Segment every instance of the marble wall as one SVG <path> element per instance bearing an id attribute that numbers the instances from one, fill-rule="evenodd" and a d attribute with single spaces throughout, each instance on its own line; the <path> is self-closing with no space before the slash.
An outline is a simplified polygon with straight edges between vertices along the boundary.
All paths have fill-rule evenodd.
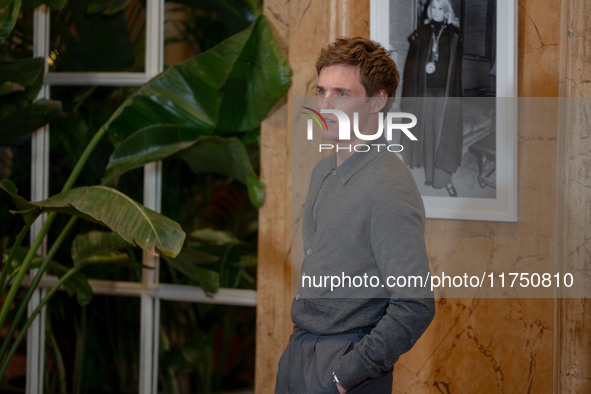
<path id="1" fill-rule="evenodd" d="M 553 389 L 554 302 L 550 299 L 439 299 L 436 320 L 413 350 L 404 356 L 396 367 L 394 392 L 457 393 L 512 393 L 517 392 L 550 393 Z M 517 223 L 473 222 L 441 220 L 429 221 L 427 236 L 430 257 L 435 263 L 440 259 L 456 261 L 460 264 L 468 264 L 476 259 L 494 267 L 508 267 L 514 264 L 531 267 L 532 271 L 553 267 L 554 253 L 555 162 L 557 114 L 555 102 L 539 100 L 529 101 L 521 100 L 519 111 L 518 164 L 518 207 L 519 217 Z M 518 48 L 518 89 L 520 97 L 555 97 L 558 91 L 560 3 L 553 0 L 519 1 L 518 16 L 519 25 Z"/>
<path id="2" fill-rule="evenodd" d="M 405 393 L 418 392 L 462 393 L 467 392 L 524 392 L 547 393 L 552 392 L 553 376 L 553 299 L 456 299 L 444 298 L 437 300 L 437 314 L 434 322 L 412 350 L 401 358 L 395 369 L 395 392 Z M 432 265 L 436 267 L 440 260 L 453 261 L 459 265 L 468 266 L 475 261 L 486 261 L 486 265 L 500 271 L 511 272 L 511 266 L 529 267 L 529 271 L 545 272 L 553 267 L 554 251 L 554 165 L 551 159 L 555 154 L 557 117 L 554 102 L 536 100 L 536 104 L 520 102 L 519 135 L 519 218 L 517 223 L 474 222 L 442 220 L 429 220 L 427 231 L 427 244 Z"/>
<path id="3" fill-rule="evenodd" d="M 551 299 L 447 299 L 437 299 L 437 314 L 433 323 L 412 350 L 401 358 L 396 366 L 393 393 L 521 393 L 580 392 L 589 376 L 588 335 L 571 333 L 577 329 L 582 332 L 579 315 L 589 314 L 586 303 L 558 305 Z M 432 263 L 449 260 L 468 265 L 476 259 L 501 268 L 516 263 L 534 270 L 553 266 L 572 250 L 559 241 L 573 224 L 559 215 L 555 218 L 555 208 L 575 210 L 567 204 L 572 198 L 556 192 L 582 182 L 564 175 L 565 166 L 576 179 L 577 174 L 562 144 L 589 147 L 586 138 L 559 134 L 559 110 L 552 100 L 524 101 L 519 111 L 518 160 L 519 219 L 517 223 L 429 220 L 427 228 L 428 250 Z M 291 271 L 290 198 L 297 198 L 301 186 L 290 181 L 290 161 L 289 104 L 285 102 L 276 107 L 262 128 L 262 177 L 267 189 L 267 198 L 260 217 L 259 298 L 258 303 L 256 391 L 261 394 L 273 392 L 276 364 L 290 333 Z M 314 85 L 314 62 L 320 48 L 339 35 L 369 35 L 369 0 L 265 0 L 265 11 L 274 33 L 294 71 L 293 84 L 289 94 L 289 99 L 309 94 Z M 518 73 L 518 88 L 520 97 L 554 97 L 565 90 L 561 88 L 574 72 L 565 70 L 564 59 L 575 56 L 565 51 L 564 34 L 570 22 L 566 15 L 578 15 L 580 26 L 588 26 L 588 12 L 573 13 L 571 7 L 582 7 L 576 2 L 549 0 L 519 0 Z M 584 230 L 582 240 L 571 247 L 589 251 L 589 224 L 575 224 Z M 566 332 L 560 339 L 561 346 L 569 350 L 567 357 L 556 347 L 555 336 L 558 332 Z M 589 70 L 588 63 L 569 63 L 570 70 Z M 579 377 L 574 386 L 563 383 L 571 374 Z M 584 201 L 585 190 L 573 190 L 576 196 Z M 584 38 L 576 49 L 585 53 Z M 562 311 L 565 319 L 555 318 L 556 311 Z M 577 37 L 584 37 L 587 32 L 581 27 Z M 583 344 L 582 350 L 573 349 L 574 343 Z M 564 367 L 559 371 L 555 366 L 555 361 Z M 317 161 L 312 154 L 309 163 Z M 557 136 L 562 143 L 557 149 Z M 586 80 L 580 71 L 579 80 Z"/>
<path id="4" fill-rule="evenodd" d="M 555 256 L 557 269 L 564 271 L 577 269 L 579 277 L 591 278 L 591 206 L 591 132 L 589 116 L 591 105 L 591 56 L 589 50 L 589 38 L 591 34 L 591 1 L 563 1 L 561 26 L 559 95 L 565 98 L 557 139 L 557 179 Z M 555 393 L 591 393 L 591 298 L 583 299 L 559 299 L 556 305 L 555 378 Z"/>

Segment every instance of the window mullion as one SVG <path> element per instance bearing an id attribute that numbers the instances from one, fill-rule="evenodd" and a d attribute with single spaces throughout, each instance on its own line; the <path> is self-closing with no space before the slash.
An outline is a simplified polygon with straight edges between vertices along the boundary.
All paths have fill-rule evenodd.
<path id="1" fill-rule="evenodd" d="M 45 321 L 46 309 L 44 308 L 31 325 L 27 333 L 27 360 L 26 393 L 31 394 L 43 393 L 45 327 Z M 31 165 L 31 201 L 39 201 L 48 198 L 49 170 L 49 127 L 45 126 L 32 134 L 31 148 L 32 150 Z M 33 56 L 47 59 L 49 44 L 49 10 L 43 5 L 34 11 L 34 41 Z M 35 291 L 28 305 L 29 314 L 38 306 L 47 291 L 40 288 Z M 35 239 L 46 219 L 46 215 L 41 215 L 31 228 L 31 243 Z M 38 98 L 49 98 L 49 89 L 48 85 L 43 85 Z M 47 241 L 45 238 L 38 254 L 46 255 Z M 46 74 L 48 69 L 46 62 L 43 74 Z M 31 275 L 34 275 L 36 270 L 31 270 Z"/>
<path id="2" fill-rule="evenodd" d="M 151 290 L 158 284 L 159 270 L 159 258 L 144 251 L 143 256 L 143 263 L 154 268 L 150 270 L 144 269 L 142 283 L 145 290 L 141 297 L 140 359 L 139 386 L 140 393 L 157 393 L 159 328 L 160 324 L 160 301 L 152 295 Z M 146 47 L 145 72 L 148 79 L 154 77 L 163 70 L 163 61 L 162 57 L 163 49 L 164 5 L 164 0 L 146 0 Z M 161 208 L 161 162 L 149 164 L 144 167 L 144 206 L 159 212 Z"/>
<path id="3" fill-rule="evenodd" d="M 45 82 L 53 86 L 59 85 L 64 86 L 88 86 L 92 85 L 99 86 L 140 86 L 146 83 L 149 79 L 146 73 L 134 72 L 49 72 L 45 78 Z"/>

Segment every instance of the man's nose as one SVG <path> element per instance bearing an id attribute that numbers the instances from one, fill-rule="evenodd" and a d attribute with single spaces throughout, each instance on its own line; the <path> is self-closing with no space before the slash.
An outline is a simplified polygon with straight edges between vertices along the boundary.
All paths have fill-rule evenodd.
<path id="1" fill-rule="evenodd" d="M 319 97 L 318 106 L 322 109 L 327 109 L 334 108 L 334 100 L 335 96 L 331 93 L 327 93 L 323 96 Z"/>

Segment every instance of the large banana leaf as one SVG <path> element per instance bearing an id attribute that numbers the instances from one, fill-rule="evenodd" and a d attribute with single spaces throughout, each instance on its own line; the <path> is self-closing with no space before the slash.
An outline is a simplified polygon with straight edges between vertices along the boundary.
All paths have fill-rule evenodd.
<path id="1" fill-rule="evenodd" d="M 88 220 L 100 223 L 108 227 L 127 241 L 153 253 L 158 249 L 165 255 L 175 257 L 180 251 L 185 237 L 185 233 L 176 222 L 143 206 L 119 191 L 105 186 L 93 186 L 76 188 L 53 196 L 46 200 L 39 202 L 29 202 L 14 195 L 15 186 L 9 186 L 10 181 L 2 180 L 0 184 L 0 188 L 20 202 L 20 212 L 26 215 L 36 213 L 54 211 L 82 217 Z"/>
<path id="2" fill-rule="evenodd" d="M 176 126 L 161 125 L 140 130 L 121 143 L 115 150 L 110 159 L 103 182 L 110 183 L 123 173 L 131 169 L 139 167 L 150 162 L 163 159 L 179 152 L 194 173 L 217 173 L 232 177 L 246 185 L 248 190 L 250 199 L 254 206 L 258 208 L 262 206 L 264 195 L 264 187 L 257 177 L 244 146 L 237 138 L 225 138 L 213 136 L 199 137 L 194 129 L 187 129 Z M 138 151 L 144 152 L 139 155 Z"/>
<path id="3" fill-rule="evenodd" d="M 172 125 L 160 124 L 162 125 L 149 126 L 139 130 L 126 139 L 116 147 L 109 160 L 103 180 L 103 184 L 110 184 L 114 181 L 122 174 L 132 169 L 140 167 L 148 163 L 164 159 L 173 155 L 192 146 L 203 130 L 192 128 L 187 128 L 176 125 Z"/>
<path id="4" fill-rule="evenodd" d="M 111 182 L 124 172 L 152 161 L 159 160 L 194 146 L 198 138 L 220 132 L 247 132 L 258 127 L 272 106 L 287 90 L 290 84 L 291 70 L 275 45 L 271 33 L 264 17 L 260 16 L 247 29 L 227 39 L 215 47 L 165 71 L 142 87 L 126 101 L 104 126 L 118 146 L 108 165 L 105 181 Z M 250 186 L 249 193 L 255 205 L 260 206 L 262 188 L 248 160 L 239 162 L 237 170 L 230 174 Z"/>

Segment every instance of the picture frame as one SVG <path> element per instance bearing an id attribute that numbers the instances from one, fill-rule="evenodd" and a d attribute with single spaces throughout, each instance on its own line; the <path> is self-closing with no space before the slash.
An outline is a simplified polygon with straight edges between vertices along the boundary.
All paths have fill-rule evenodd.
<path id="1" fill-rule="evenodd" d="M 429 180 L 430 176 L 422 165 L 416 166 L 401 155 L 415 178 L 424 202 L 427 217 L 435 219 L 449 219 L 515 222 L 518 218 L 517 206 L 518 196 L 517 169 L 518 120 L 517 77 L 517 0 L 436 0 L 446 2 L 451 5 L 462 45 L 461 98 L 453 98 L 462 108 L 462 146 L 461 163 L 456 171 L 451 174 L 451 191 L 457 194 L 453 197 L 446 187 L 435 188 Z M 401 81 L 398 88 L 393 110 L 400 109 L 400 105 L 406 98 L 402 96 L 404 83 L 409 83 L 410 70 L 405 80 L 404 71 L 410 47 L 409 37 L 421 26 L 432 22 L 427 16 L 426 10 L 431 0 L 370 0 L 370 38 L 379 42 L 389 51 L 401 74 Z"/>

